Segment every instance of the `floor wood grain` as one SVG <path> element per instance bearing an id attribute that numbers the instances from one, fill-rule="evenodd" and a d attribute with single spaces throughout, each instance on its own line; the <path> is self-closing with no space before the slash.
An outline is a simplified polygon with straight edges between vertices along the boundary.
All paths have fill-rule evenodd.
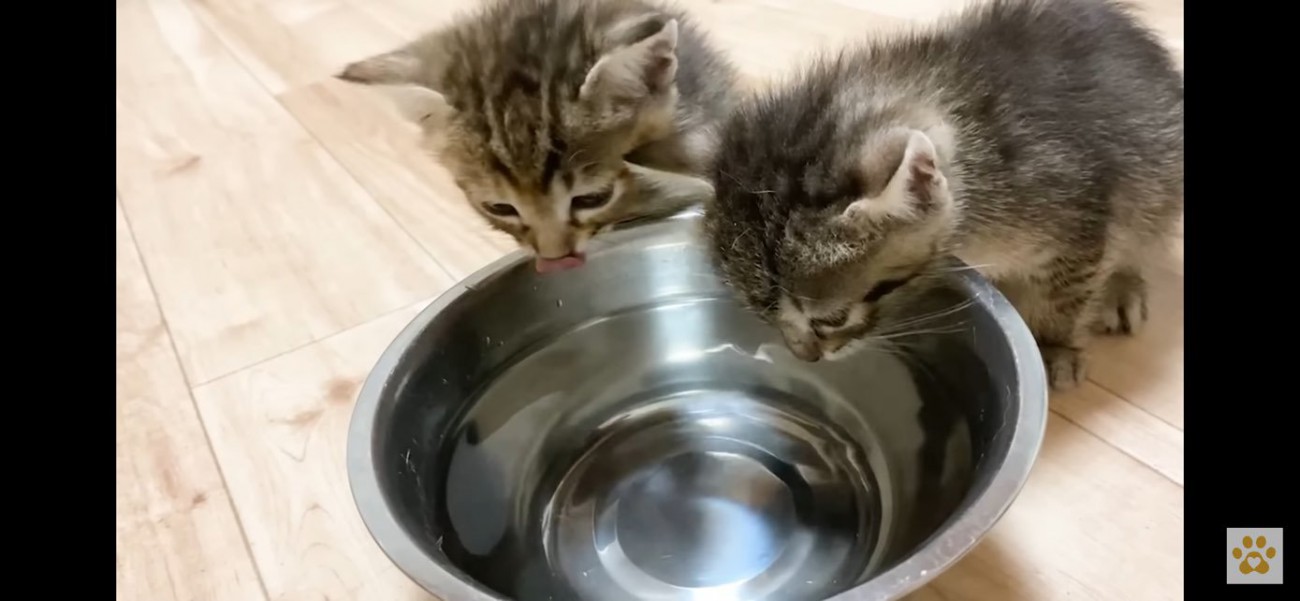
<path id="1" fill-rule="evenodd" d="M 127 222 L 118 204 L 116 234 L 117 295 L 116 490 L 117 599 L 257 600 L 265 597 L 205 433 L 154 297 L 149 279 L 141 263 Z"/>
<path id="2" fill-rule="evenodd" d="M 126 0 L 117 4 L 117 188 L 185 368 L 192 382 L 204 382 L 350 327 L 445 289 L 451 278 L 243 66 L 181 0 Z"/>
<path id="3" fill-rule="evenodd" d="M 195 388 L 194 395 L 212 437 L 214 451 L 227 476 L 228 492 L 239 508 L 256 563 L 271 599 L 351 599 L 360 591 L 398 590 L 400 582 L 378 587 L 377 578 L 402 579 L 369 536 L 353 504 L 343 463 L 347 428 L 356 394 L 381 352 L 426 303 L 422 301 L 306 347 Z"/>

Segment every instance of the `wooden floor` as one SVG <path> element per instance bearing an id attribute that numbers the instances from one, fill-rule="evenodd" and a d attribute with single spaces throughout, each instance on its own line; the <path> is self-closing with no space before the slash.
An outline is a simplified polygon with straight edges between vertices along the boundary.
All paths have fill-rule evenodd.
<path id="1" fill-rule="evenodd" d="M 384 347 L 418 310 L 456 280 L 511 248 L 474 219 L 447 174 L 421 156 L 410 133 L 375 96 L 329 78 L 346 62 L 388 49 L 475 2 L 468 0 L 117 0 L 117 600 L 335 600 L 415 601 L 429 599 L 392 566 L 368 536 L 353 506 L 343 466 L 345 431 L 357 387 Z M 1183 353 L 1181 252 L 1157 273 L 1152 326 L 1137 339 L 1104 341 L 1097 350 L 1091 380 L 1075 393 L 1054 396 L 1046 440 L 1038 463 L 1018 502 L 976 551 L 916 595 L 921 600 L 1178 599 L 1183 598 Z M 756 81 L 779 73 L 815 49 L 925 21 L 960 4 L 961 0 L 681 0 Z M 1181 58 L 1183 17 L 1181 0 L 1140 0 L 1145 16 Z"/>

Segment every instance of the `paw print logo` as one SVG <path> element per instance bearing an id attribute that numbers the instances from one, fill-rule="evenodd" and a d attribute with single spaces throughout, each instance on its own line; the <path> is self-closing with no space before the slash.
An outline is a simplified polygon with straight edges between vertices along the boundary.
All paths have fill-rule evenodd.
<path id="1" fill-rule="evenodd" d="M 1268 545 L 1266 537 L 1260 535 L 1254 539 L 1246 535 L 1242 540 L 1242 546 L 1232 548 L 1232 558 L 1240 560 L 1238 570 L 1243 574 L 1257 573 L 1262 575 L 1268 573 L 1270 569 L 1268 559 L 1273 559 L 1277 552 L 1275 548 Z"/>

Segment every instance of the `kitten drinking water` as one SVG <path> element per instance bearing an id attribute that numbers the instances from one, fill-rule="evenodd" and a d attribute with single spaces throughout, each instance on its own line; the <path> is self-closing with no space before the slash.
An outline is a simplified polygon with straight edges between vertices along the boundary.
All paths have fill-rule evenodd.
<path id="1" fill-rule="evenodd" d="M 587 242 L 601 230 L 621 220 L 667 214 L 708 198 L 713 192 L 703 175 L 714 145 L 712 126 L 726 114 L 734 82 L 733 68 L 682 15 L 638 0 L 499 0 L 398 49 L 348 65 L 338 77 L 353 82 L 386 87 L 406 116 L 421 126 L 425 144 L 449 169 L 475 209 L 495 228 L 506 232 L 536 254 L 539 272 L 581 266 Z"/>
<path id="2" fill-rule="evenodd" d="M 790 82 L 744 103 L 724 125 L 712 177 L 717 197 L 705 207 L 705 226 L 722 272 L 749 307 L 781 329 L 792 354 L 809 361 L 836 357 L 870 336 L 898 330 L 897 315 L 934 279 L 942 276 L 941 258 L 951 252 L 986 274 L 1005 292 L 1035 333 L 1053 385 L 1065 389 L 1084 377 L 1084 349 L 1093 331 L 1132 333 L 1148 317 L 1142 263 L 1177 223 L 1183 208 L 1183 84 L 1164 47 L 1119 5 L 1107 0 L 993 0 L 930 30 L 866 44 L 809 65 Z"/>

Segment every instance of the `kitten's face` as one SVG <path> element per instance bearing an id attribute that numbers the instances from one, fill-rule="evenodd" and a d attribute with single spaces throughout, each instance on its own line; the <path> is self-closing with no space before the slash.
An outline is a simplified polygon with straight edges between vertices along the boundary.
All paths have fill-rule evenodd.
<path id="1" fill-rule="evenodd" d="M 714 179 L 718 197 L 706 209 L 705 222 L 716 260 L 729 283 L 748 307 L 770 324 L 779 328 L 789 349 L 798 358 L 809 361 L 843 356 L 869 335 L 888 335 L 907 326 L 899 321 L 912 299 L 923 291 L 935 265 L 946 252 L 953 225 L 951 194 L 937 165 L 935 148 L 923 133 L 902 131 L 894 142 L 872 146 L 868 152 L 885 152 L 895 156 L 870 156 L 862 162 L 869 171 L 885 164 L 891 169 L 867 175 L 866 186 L 840 187 L 863 195 L 801 205 L 776 197 L 781 186 L 765 186 L 763 181 L 746 182 L 735 177 L 740 165 L 727 165 L 725 153 L 719 167 L 732 176 Z M 776 180 L 798 183 L 800 189 L 816 188 L 805 173 L 778 174 Z"/>
<path id="2" fill-rule="evenodd" d="M 543 272 L 581 266 L 587 243 L 603 229 L 627 217 L 636 204 L 638 189 L 630 168 L 618 151 L 562 153 L 552 149 L 535 168 L 513 167 L 484 151 L 485 145 L 469 134 L 449 139 L 445 131 L 426 132 L 426 143 L 451 172 L 473 208 L 494 227 L 509 234 L 537 256 L 538 270 Z M 563 142 L 552 142 L 564 148 Z"/>
<path id="3" fill-rule="evenodd" d="M 808 273 L 798 273 L 792 266 L 802 260 L 779 254 L 786 263 L 777 270 L 787 272 L 772 279 L 778 291 L 776 308 L 768 313 L 768 320 L 779 328 L 788 347 L 799 358 L 810 361 L 846 355 L 854 343 L 870 335 L 890 335 L 900 324 L 895 319 L 904 312 L 913 296 L 924 289 L 924 284 L 939 256 L 940 240 L 926 232 L 901 233 L 896 231 L 885 234 L 875 243 L 861 247 L 862 255 L 841 265 L 828 265 Z"/>
<path id="4" fill-rule="evenodd" d="M 507 1 L 472 20 L 431 35 L 400 49 L 349 65 L 340 77 L 348 81 L 389 86 L 402 112 L 422 127 L 425 147 L 451 172 L 473 208 L 492 226 L 507 233 L 536 255 L 539 272 L 582 266 L 588 241 L 604 228 L 636 214 L 637 181 L 622 157 L 639 146 L 674 133 L 677 21 L 654 14 L 610 15 L 599 12 L 597 3 L 521 3 L 517 14 Z"/>

